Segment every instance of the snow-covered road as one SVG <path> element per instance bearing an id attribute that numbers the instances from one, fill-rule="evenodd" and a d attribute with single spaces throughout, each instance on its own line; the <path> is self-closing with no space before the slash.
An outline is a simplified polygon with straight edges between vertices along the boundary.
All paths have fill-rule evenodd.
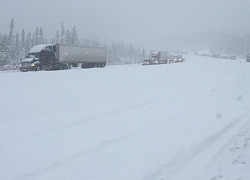
<path id="1" fill-rule="evenodd" d="M 82 179 L 93 180 L 183 180 L 250 179 L 250 63 L 246 63 L 244 59 L 236 60 L 217 59 L 206 57 L 187 55 L 185 63 L 146 66 L 136 65 L 108 66 L 102 69 L 73 69 L 65 71 L 17 72 L 0 72 L 0 170 L 0 180 L 58 180 L 65 179 L 78 180 Z"/>

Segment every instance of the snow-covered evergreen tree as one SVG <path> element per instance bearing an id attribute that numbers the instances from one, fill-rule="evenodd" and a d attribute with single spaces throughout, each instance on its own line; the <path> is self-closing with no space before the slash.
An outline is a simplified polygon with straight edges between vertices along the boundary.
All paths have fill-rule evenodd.
<path id="1" fill-rule="evenodd" d="M 62 21 L 61 28 L 61 38 L 60 43 L 65 44 L 65 31 L 63 22 Z"/>
<path id="2" fill-rule="evenodd" d="M 9 61 L 8 46 L 9 48 L 8 41 L 8 35 L 4 35 L 2 36 L 1 34 L 0 39 L 0 66 L 2 66 L 8 63 Z"/>
<path id="3" fill-rule="evenodd" d="M 1 50 L 0 51 L 6 54 L 7 56 L 8 48 L 8 35 L 3 35 L 2 37 Z"/>
<path id="4" fill-rule="evenodd" d="M 71 34 L 69 30 L 66 31 L 65 40 L 66 45 L 67 44 L 71 44 Z"/>
<path id="5" fill-rule="evenodd" d="M 26 45 L 25 50 L 25 55 L 27 55 L 30 49 L 33 45 L 33 41 L 31 37 L 31 33 L 30 31 L 27 35 L 26 40 L 25 47 Z"/>
<path id="6" fill-rule="evenodd" d="M 3 52 L 3 37 L 0 32 L 0 52 Z"/>
<path id="7" fill-rule="evenodd" d="M 141 62 L 147 59 L 147 54 L 145 50 L 146 49 L 143 49 L 141 55 Z"/>
<path id="8" fill-rule="evenodd" d="M 19 38 L 19 34 L 17 31 L 15 38 L 15 60 L 18 61 L 16 60 L 20 59 L 21 53 L 21 46 L 20 48 L 21 43 Z"/>
<path id="9" fill-rule="evenodd" d="M 40 28 L 39 33 L 39 39 L 38 43 L 40 44 L 44 44 L 44 37 L 43 30 L 44 29 Z"/>
<path id="10" fill-rule="evenodd" d="M 12 17 L 11 22 L 9 26 L 10 28 L 8 39 L 9 39 L 10 46 L 11 44 L 12 43 L 13 43 L 14 29 L 14 21 Z"/>
<path id="11" fill-rule="evenodd" d="M 8 55 L 7 55 L 10 61 L 10 58 L 12 61 L 15 57 L 14 37 L 14 21 L 12 17 L 11 22 L 9 26 L 10 28 L 8 39 L 8 47 L 7 52 L 8 50 Z"/>
<path id="12" fill-rule="evenodd" d="M 72 30 L 71 36 L 70 39 L 70 44 L 78 44 L 78 34 L 76 30 L 75 25 Z"/>
<path id="13" fill-rule="evenodd" d="M 35 34 L 33 34 L 32 40 L 33 38 L 33 43 L 31 44 L 38 45 L 39 43 L 39 29 L 40 28 L 36 27 L 36 31 Z"/>
<path id="14" fill-rule="evenodd" d="M 26 47 L 25 38 L 25 32 L 23 28 L 22 32 L 20 46 L 21 46 L 20 49 L 20 59 L 24 59 L 25 55 L 26 55 L 25 52 Z"/>
<path id="15" fill-rule="evenodd" d="M 2 41 L 3 38 L 0 32 L 0 53 L 1 51 L 2 42 L 3 40 Z"/>
<path id="16" fill-rule="evenodd" d="M 55 37 L 52 43 L 54 44 L 55 43 L 59 43 L 59 31 L 57 31 L 55 35 Z"/>
<path id="17" fill-rule="evenodd" d="M 23 28 L 21 38 L 21 47 L 25 47 L 25 32 Z"/>

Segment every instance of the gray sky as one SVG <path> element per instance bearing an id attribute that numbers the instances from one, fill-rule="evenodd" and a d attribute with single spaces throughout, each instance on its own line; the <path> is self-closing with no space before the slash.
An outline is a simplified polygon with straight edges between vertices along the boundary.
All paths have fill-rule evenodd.
<path id="1" fill-rule="evenodd" d="M 163 48 L 167 44 L 167 38 L 175 36 L 176 37 L 191 33 L 197 33 L 215 31 L 250 31 L 250 13 L 249 9 L 250 5 L 250 0 L 132 0 L 62 0 L 58 1 L 52 0 L 1 0 L 0 15 L 0 33 L 5 34 L 9 32 L 9 25 L 12 17 L 14 18 L 15 28 L 15 32 L 21 33 L 23 28 L 26 32 L 35 32 L 36 27 L 42 27 L 46 38 L 54 37 L 57 30 L 61 31 L 61 24 L 63 21 L 65 29 L 72 29 L 75 25 L 80 38 L 90 37 L 99 39 L 103 42 L 109 43 L 113 41 L 118 42 L 123 42 L 127 44 L 131 43 L 142 48 Z"/>

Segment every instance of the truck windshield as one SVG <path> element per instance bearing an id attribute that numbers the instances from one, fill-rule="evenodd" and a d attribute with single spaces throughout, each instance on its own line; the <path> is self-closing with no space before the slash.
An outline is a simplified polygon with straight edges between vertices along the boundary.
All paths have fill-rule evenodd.
<path id="1" fill-rule="evenodd" d="M 27 57 L 28 58 L 39 58 L 39 53 L 29 53 Z"/>

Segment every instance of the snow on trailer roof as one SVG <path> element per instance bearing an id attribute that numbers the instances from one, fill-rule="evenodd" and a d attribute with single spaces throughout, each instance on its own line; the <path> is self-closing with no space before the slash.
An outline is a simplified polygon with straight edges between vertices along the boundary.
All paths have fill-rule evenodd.
<path id="1" fill-rule="evenodd" d="M 28 52 L 31 53 L 40 52 L 42 50 L 46 50 L 44 49 L 48 46 L 55 45 L 53 44 L 39 44 L 41 45 L 37 45 L 31 48 L 32 49 Z"/>

